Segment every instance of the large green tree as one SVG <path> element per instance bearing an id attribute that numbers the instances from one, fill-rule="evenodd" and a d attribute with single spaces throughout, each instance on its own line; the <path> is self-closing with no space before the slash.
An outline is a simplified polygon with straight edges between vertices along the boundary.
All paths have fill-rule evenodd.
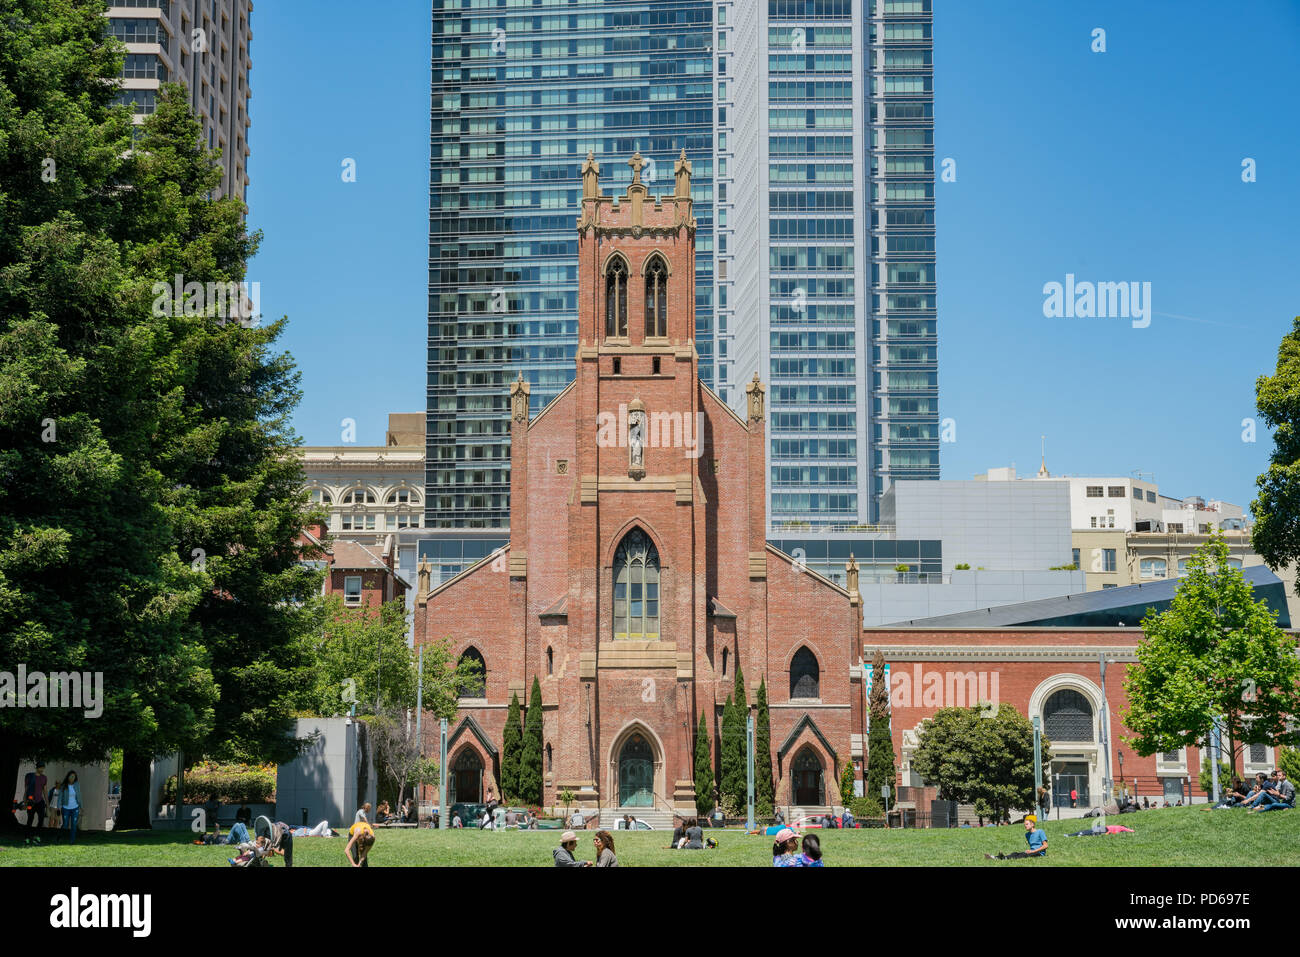
<path id="1" fill-rule="evenodd" d="M 1031 723 L 1011 705 L 1004 702 L 992 717 L 981 707 L 941 709 L 924 721 L 918 732 L 918 745 L 912 756 L 912 766 L 924 780 L 937 787 L 941 798 L 974 804 L 977 814 L 1000 820 L 1014 810 L 1032 810 L 1036 805 L 1036 784 L 1033 773 L 1033 733 Z M 1043 738 L 1042 743 L 1043 778 L 1038 785 L 1046 783 L 1051 761 L 1050 742 Z"/>
<path id="2" fill-rule="evenodd" d="M 885 660 L 882 652 L 877 650 L 872 660 L 872 686 L 868 704 L 869 722 L 864 796 L 881 800 L 882 790 L 886 786 L 890 787 L 889 802 L 892 807 L 895 794 L 895 760 L 890 723 L 890 690 L 886 679 Z"/>
<path id="3" fill-rule="evenodd" d="M 522 760 L 523 742 L 522 715 L 517 693 L 512 693 L 511 700 L 507 713 L 503 736 L 503 742 L 501 762 L 501 780 L 502 800 L 508 802 L 519 799 L 520 768 Z"/>
<path id="4" fill-rule="evenodd" d="M 743 800 L 736 792 L 737 775 L 742 773 L 743 754 L 738 744 L 743 742 L 743 720 L 740 709 L 729 695 L 724 705 L 720 726 L 719 755 L 719 803 L 728 816 L 739 815 Z"/>
<path id="5" fill-rule="evenodd" d="M 724 810 L 729 814 L 738 816 L 746 811 L 747 803 L 747 749 L 746 742 L 749 708 L 742 669 L 737 662 L 733 689 L 731 723 L 728 727 L 724 716 L 722 751 L 724 762 L 720 790 Z"/>
<path id="6" fill-rule="evenodd" d="M 90 717 L 81 709 L 0 709 L 0 782 L 14 780 L 21 758 L 103 759 L 114 744 L 136 753 L 199 748 L 213 730 L 218 689 L 195 615 L 211 581 L 179 550 L 171 507 L 176 485 L 166 466 L 175 422 L 184 414 L 182 337 L 168 318 L 152 314 L 149 295 L 154 275 L 134 257 L 136 238 L 159 213 L 143 203 L 147 158 L 131 145 L 131 121 L 125 108 L 111 108 L 124 48 L 106 38 L 102 7 L 69 0 L 3 0 L 0 4 L 0 660 L 46 673 L 74 670 L 103 675 L 102 711 Z M 123 773 L 124 788 L 138 784 L 139 773 Z"/>
<path id="7" fill-rule="evenodd" d="M 1125 687 L 1130 702 L 1121 719 L 1133 733 L 1127 740 L 1140 756 L 1197 746 L 1208 736 L 1215 719 L 1220 719 L 1231 767 L 1236 772 L 1238 757 L 1249 744 L 1296 744 L 1297 734 L 1289 730 L 1288 719 L 1300 712 L 1300 660 L 1296 656 L 1296 641 L 1276 626 L 1276 615 L 1263 599 L 1256 599 L 1240 568 L 1229 565 L 1229 547 L 1219 534 L 1193 553 L 1168 610 L 1158 614 L 1150 610 L 1142 624 L 1144 636 L 1137 649 L 1137 663 L 1129 667 Z"/>
<path id="8" fill-rule="evenodd" d="M 714 808 L 713 790 L 714 786 L 713 764 L 710 751 L 706 715 L 701 713 L 694 745 L 694 780 L 695 802 L 697 813 L 702 816 L 707 816 Z"/>
<path id="9" fill-rule="evenodd" d="M 1300 317 L 1295 317 L 1291 331 L 1282 338 L 1279 348 L 1275 375 L 1258 377 L 1256 384 L 1256 402 L 1259 415 L 1272 429 L 1274 445 L 1267 471 L 1256 479 L 1260 493 L 1250 508 L 1254 519 L 1252 542 L 1254 548 L 1274 570 L 1300 562 Z"/>
<path id="10" fill-rule="evenodd" d="M 534 675 L 525 722 L 522 751 L 518 781 L 518 797 L 527 804 L 540 806 L 543 798 L 544 774 L 544 735 L 542 694 L 538 678 Z"/>
<path id="11" fill-rule="evenodd" d="M 755 795 L 756 814 L 761 817 L 770 817 L 774 812 L 774 783 L 772 769 L 770 714 L 765 683 L 765 678 L 761 677 L 759 687 L 756 693 L 755 740 Z"/>
<path id="12" fill-rule="evenodd" d="M 309 677 L 296 698 L 297 709 L 321 716 L 338 716 L 354 712 L 360 715 L 405 711 L 416 705 L 417 661 L 406 641 L 405 601 L 397 599 L 373 608 L 347 608 L 340 594 L 332 594 L 321 601 L 319 630 L 308 633 L 303 639 L 305 660 L 310 664 Z M 436 713 L 447 710 L 440 705 L 450 699 L 454 715 L 455 679 L 444 674 L 452 663 L 448 642 L 433 642 L 425 646 L 423 710 Z"/>

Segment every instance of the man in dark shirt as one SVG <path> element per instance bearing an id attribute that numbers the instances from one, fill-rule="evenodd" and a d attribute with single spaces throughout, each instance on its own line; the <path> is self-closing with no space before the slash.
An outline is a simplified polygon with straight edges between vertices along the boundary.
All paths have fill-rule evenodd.
<path id="1" fill-rule="evenodd" d="M 34 772 L 30 772 L 25 779 L 25 786 L 24 803 L 27 809 L 27 828 L 34 833 L 39 834 L 39 828 L 43 826 L 46 809 L 47 778 L 44 772 L 45 766 L 43 762 L 39 762 Z"/>

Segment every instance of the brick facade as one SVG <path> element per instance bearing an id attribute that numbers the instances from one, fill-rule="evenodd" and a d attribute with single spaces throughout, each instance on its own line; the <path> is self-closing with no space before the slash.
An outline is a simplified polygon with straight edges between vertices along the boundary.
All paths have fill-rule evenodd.
<path id="1" fill-rule="evenodd" d="M 543 691 L 546 805 L 567 788 L 589 809 L 622 806 L 620 773 L 626 746 L 649 749 L 653 806 L 694 813 L 693 741 L 700 714 L 706 715 L 716 760 L 718 719 L 740 663 L 752 703 L 761 676 L 767 681 L 779 802 L 791 803 L 788 769 L 799 754 L 819 768 L 829 796 L 862 720 L 858 662 L 861 611 L 849 592 L 814 574 L 766 543 L 764 387 L 754 378 L 744 421 L 700 383 L 694 340 L 694 241 L 689 164 L 683 155 L 676 165 L 674 194 L 653 198 L 640 180 L 638 155 L 625 197 L 600 195 L 596 162 L 584 163 L 579 239 L 579 337 L 575 382 L 529 422 L 529 386 L 521 379 L 512 386 L 511 540 L 508 546 L 432 591 L 421 574 L 415 621 L 416 642 L 450 638 L 458 654 L 474 648 L 486 663 L 484 698 L 462 701 L 448 758 L 459 799 L 469 799 L 474 779 L 455 776 L 456 767 L 483 767 L 481 794 L 495 787 L 505 715 L 512 693 L 525 705 L 535 675 Z M 634 602 L 638 570 L 629 570 L 625 606 L 616 597 L 620 545 L 644 540 L 657 556 L 658 620 L 632 618 L 632 609 L 651 610 L 649 584 L 641 607 Z M 820 680 L 813 696 L 791 701 L 790 662 L 801 647 L 814 653 Z M 656 269 L 667 285 L 662 296 L 654 294 Z"/>
<path id="2" fill-rule="evenodd" d="M 1052 695 L 1062 691 L 1082 695 L 1092 722 L 1080 721 L 1078 732 L 1052 741 L 1052 772 L 1071 775 L 1054 781 L 1056 791 L 1065 798 L 1073 784 L 1082 806 L 1099 806 L 1106 772 L 1106 758 L 1100 716 L 1109 713 L 1110 777 L 1138 798 L 1175 802 L 1189 784 L 1194 800 L 1207 799 L 1198 782 L 1202 758 L 1197 748 L 1184 748 L 1166 760 L 1166 755 L 1139 756 L 1125 740 L 1131 733 L 1121 718 L 1129 703 L 1123 684 L 1142 634 L 1141 628 L 970 628 L 935 630 L 884 627 L 863 631 L 863 651 L 868 661 L 879 647 L 891 667 L 892 736 L 901 784 L 916 783 L 908 773 L 918 725 L 939 708 L 975 704 L 974 698 L 1013 705 L 1021 714 L 1041 717 L 1047 732 Z M 1271 767 L 1276 755 L 1270 746 L 1252 759 L 1249 750 L 1237 767 L 1250 773 Z M 1099 656 L 1104 652 L 1107 661 L 1104 699 Z"/>

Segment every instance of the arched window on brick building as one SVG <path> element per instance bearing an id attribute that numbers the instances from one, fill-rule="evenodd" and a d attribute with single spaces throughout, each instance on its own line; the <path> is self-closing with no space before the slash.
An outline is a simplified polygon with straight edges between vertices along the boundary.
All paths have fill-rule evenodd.
<path id="1" fill-rule="evenodd" d="M 1094 742 L 1093 708 L 1088 699 L 1079 691 L 1071 689 L 1062 689 L 1052 694 L 1043 706 L 1044 727 L 1043 732 L 1052 742 Z"/>
<path id="2" fill-rule="evenodd" d="M 606 267 L 606 337 L 626 337 L 628 333 L 627 308 L 627 294 L 628 272 L 626 261 L 620 256 L 616 255 Z"/>
<path id="3" fill-rule="evenodd" d="M 656 253 L 651 255 L 645 270 L 645 337 L 667 337 L 667 291 L 668 269 L 662 256 Z"/>
<path id="4" fill-rule="evenodd" d="M 659 557 L 653 543 L 642 529 L 632 529 L 619 545 L 614 558 L 614 638 L 618 640 L 659 640 Z"/>
<path id="5" fill-rule="evenodd" d="M 472 677 L 466 678 L 461 684 L 459 694 L 460 698 L 481 698 L 485 696 L 487 671 L 485 661 L 481 653 L 475 648 L 471 646 L 462 653 L 459 660 L 462 662 L 469 661 L 477 664 L 477 673 Z"/>
<path id="6" fill-rule="evenodd" d="M 546 672 L 548 676 L 553 675 L 553 664 L 554 658 L 553 649 L 548 646 L 546 650 Z"/>
<path id="7" fill-rule="evenodd" d="M 793 657 L 790 668 L 790 698 L 820 698 L 819 687 L 820 669 L 815 655 L 806 646 L 800 648 Z"/>

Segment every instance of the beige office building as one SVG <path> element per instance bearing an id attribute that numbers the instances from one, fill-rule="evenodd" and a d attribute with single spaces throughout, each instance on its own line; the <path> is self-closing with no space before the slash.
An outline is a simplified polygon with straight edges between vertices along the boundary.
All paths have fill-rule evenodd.
<path id="1" fill-rule="evenodd" d="M 304 476 L 312 501 L 325 505 L 329 509 L 328 534 L 332 539 L 349 540 L 377 550 L 393 549 L 398 570 L 410 583 L 415 581 L 418 541 L 424 533 L 425 413 L 390 413 L 384 446 L 361 446 L 347 442 L 334 446 L 309 446 L 302 449 Z"/>
<path id="2" fill-rule="evenodd" d="M 128 51 L 123 70 L 121 101 L 131 104 L 138 124 L 155 109 L 159 87 L 165 82 L 182 82 L 188 87 L 191 105 L 202 124 L 202 142 L 210 149 L 220 149 L 224 174 L 221 191 L 245 201 L 248 179 L 249 84 L 252 0 L 110 0 L 107 8 L 108 32 L 126 45 Z"/>

